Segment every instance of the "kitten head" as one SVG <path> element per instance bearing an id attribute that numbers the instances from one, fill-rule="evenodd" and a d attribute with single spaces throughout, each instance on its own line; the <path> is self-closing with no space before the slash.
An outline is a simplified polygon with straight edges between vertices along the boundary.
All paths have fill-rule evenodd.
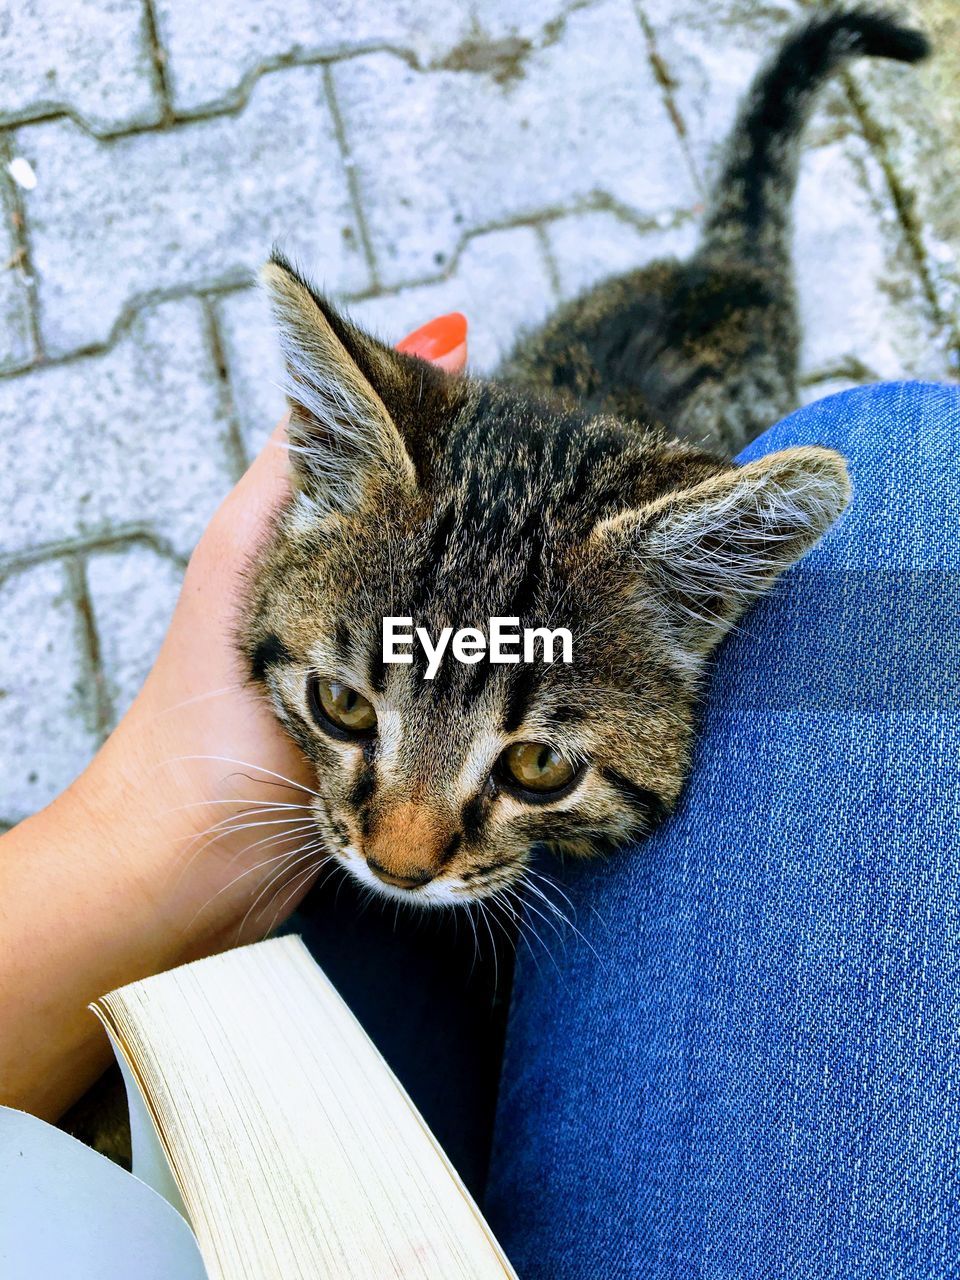
<path id="1" fill-rule="evenodd" d="M 586 855 L 643 834 L 676 803 L 689 767 L 701 676 L 708 655 L 753 599 L 821 536 L 845 506 L 850 491 L 843 460 L 826 449 L 791 449 L 741 467 L 612 418 L 581 415 L 491 383 L 449 376 L 360 332 L 279 258 L 263 272 L 278 322 L 288 373 L 292 494 L 252 572 L 241 640 L 247 666 L 286 728 L 316 767 L 315 819 L 329 848 L 360 880 L 389 895 L 426 904 L 450 904 L 496 894 L 518 879 L 536 843 Z M 448 654 L 430 681 L 418 645 L 411 665 L 383 663 L 383 617 L 409 616 L 436 637 L 444 627 L 487 629 L 490 617 L 518 618 L 522 627 L 567 628 L 573 637 L 572 663 L 462 664 Z"/>

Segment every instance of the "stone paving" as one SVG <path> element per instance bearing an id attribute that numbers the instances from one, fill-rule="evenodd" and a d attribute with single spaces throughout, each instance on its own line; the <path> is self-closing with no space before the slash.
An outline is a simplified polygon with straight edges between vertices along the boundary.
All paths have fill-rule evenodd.
<path id="1" fill-rule="evenodd" d="M 251 275 L 277 240 L 363 321 L 392 340 L 439 312 L 459 308 L 470 316 L 473 364 L 491 369 L 519 331 L 594 279 L 692 246 L 717 145 L 762 54 L 805 6 L 798 0 L 477 0 L 454 7 L 424 0 L 2 0 L 0 13 L 0 510 L 0 824 L 14 823 L 69 783 L 131 700 L 161 640 L 187 556 L 207 518 L 282 413 L 276 352 Z M 796 254 L 805 331 L 804 398 L 877 377 L 956 378 L 960 351 L 960 282 L 955 255 L 957 190 L 934 72 L 862 65 L 830 87 L 808 132 L 796 209 Z"/>

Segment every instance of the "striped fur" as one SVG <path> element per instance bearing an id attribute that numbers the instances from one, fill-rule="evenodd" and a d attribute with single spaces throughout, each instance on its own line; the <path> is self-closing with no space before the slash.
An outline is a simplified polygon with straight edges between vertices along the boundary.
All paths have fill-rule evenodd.
<path id="1" fill-rule="evenodd" d="M 786 245 L 797 139 L 816 87 L 845 57 L 862 52 L 912 61 L 926 50 L 923 38 L 878 15 L 860 11 L 818 18 L 791 38 L 753 86 L 731 141 L 698 253 L 688 264 L 664 263 L 605 284 L 565 309 L 519 347 L 496 381 L 456 378 L 390 348 L 356 328 L 279 256 L 265 269 L 288 366 L 294 496 L 251 570 L 239 641 L 249 673 L 317 770 L 316 820 L 329 847 L 358 878 L 391 897 L 441 906 L 502 894 L 522 876 L 532 846 L 538 842 L 584 856 L 647 833 L 676 804 L 689 768 L 707 658 L 744 609 L 837 520 L 851 492 L 842 458 L 824 449 L 792 449 L 737 469 L 729 453 L 795 403 L 796 330 Z M 568 627 L 574 638 L 573 664 L 499 666 L 445 661 L 433 680 L 425 681 L 422 657 L 409 666 L 385 665 L 379 649 L 385 615 L 409 616 L 436 636 L 444 626 L 484 628 L 490 616 L 519 617 L 521 626 Z M 574 785 L 537 804 L 503 786 L 496 761 L 507 746 L 520 741 L 550 742 L 579 771 Z M 306 689 L 311 671 L 360 691 L 377 710 L 378 732 L 369 742 L 337 741 L 314 722 Z M 414 883 L 414 889 L 384 884 L 377 871 Z"/>

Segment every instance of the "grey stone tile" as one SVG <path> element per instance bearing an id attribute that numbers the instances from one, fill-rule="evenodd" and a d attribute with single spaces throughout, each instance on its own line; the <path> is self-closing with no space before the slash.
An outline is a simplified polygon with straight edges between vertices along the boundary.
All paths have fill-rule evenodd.
<path id="1" fill-rule="evenodd" d="M 163 112 L 149 47 L 145 7 L 139 0 L 16 0 L 0 11 L 0 123 L 67 110 L 81 119 L 95 132 L 102 133 L 158 122 Z"/>
<path id="2" fill-rule="evenodd" d="M 436 316 L 455 310 L 463 312 L 468 320 L 469 367 L 481 373 L 492 373 L 522 330 L 544 320 L 556 304 L 548 269 L 536 231 L 529 227 L 519 227 L 475 237 L 466 243 L 451 276 L 442 281 L 409 287 L 393 294 L 369 298 L 351 307 L 351 313 L 358 322 L 393 343 Z"/>
<path id="3" fill-rule="evenodd" d="M 899 188 L 899 195 L 910 206 L 911 230 L 923 259 L 923 269 L 932 290 L 945 331 L 942 339 L 952 347 L 942 376 L 960 377 L 960 178 L 956 143 L 960 140 L 960 111 L 954 106 L 953 134 L 947 105 L 948 89 L 944 59 L 948 53 L 959 66 L 955 39 L 948 50 L 935 42 L 948 39 L 947 28 L 935 32 L 934 59 L 925 66 L 906 73 L 901 68 L 875 63 L 861 63 L 854 69 L 853 78 L 869 128 L 877 130 L 876 143 Z M 951 87 L 955 103 L 960 89 L 955 78 Z"/>
<path id="4" fill-rule="evenodd" d="M 504 0 L 478 0 L 454 6 L 440 4 L 440 0 L 327 0 L 322 4 L 300 0 L 232 0 L 227 23 L 217 5 L 197 5 L 189 0 L 156 0 L 159 36 L 168 56 L 167 69 L 172 96 L 178 111 L 195 112 L 233 98 L 242 90 L 245 79 L 262 67 L 286 58 L 302 60 L 367 48 L 390 46 L 404 51 L 421 66 L 444 61 L 473 67 L 492 78 L 508 77 L 530 49 L 548 39 L 567 7 L 565 0 L 525 0 L 522 7 Z"/>
<path id="5" fill-rule="evenodd" d="M 294 68 L 263 77 L 243 113 L 190 122 L 169 131 L 138 134 L 100 143 L 67 121 L 45 123 L 17 130 L 16 145 L 37 172 L 37 188 L 24 194 L 33 266 L 37 273 L 41 331 L 48 355 L 63 354 L 106 341 L 123 310 L 139 300 L 167 292 L 242 281 L 260 266 L 275 240 L 316 268 L 330 290 L 355 292 L 368 285 L 368 273 L 353 220 L 345 175 L 325 95 L 322 68 Z"/>
<path id="6" fill-rule="evenodd" d="M 692 218 L 677 225 L 642 231 L 609 211 L 598 211 L 556 219 L 545 225 L 545 230 L 552 258 L 555 264 L 564 298 L 573 297 L 608 277 L 621 274 L 662 258 L 686 258 L 696 244 L 697 226 Z"/>
<path id="7" fill-rule="evenodd" d="M 251 459 L 259 452 L 286 409 L 283 391 L 284 368 L 265 297 L 260 288 L 249 288 L 230 293 L 216 301 L 215 308 L 236 415 L 247 455 Z"/>
<path id="8" fill-rule="evenodd" d="M 91 721 L 91 699 L 79 639 L 79 625 L 63 564 L 55 561 L 39 564 L 0 582 L 0 758 L 4 763 L 0 775 L 0 820 L 16 821 L 40 808 L 67 786 L 89 761 L 99 743 Z"/>
<path id="9" fill-rule="evenodd" d="M 124 714 L 139 691 L 155 659 L 167 630 L 180 589 L 182 572 L 178 565 L 146 546 L 132 545 L 92 556 L 87 562 L 87 582 L 98 634 L 102 667 L 110 707 L 116 721 Z"/>
<path id="10" fill-rule="evenodd" d="M 196 300 L 165 303 L 142 313 L 114 348 L 108 352 L 41 368 L 0 381 L 0 506 L 5 514 L 0 531 L 0 555 L 22 553 L 36 546 L 78 538 L 100 538 L 134 529 L 150 531 L 187 555 L 230 481 L 225 422 L 216 378 L 207 350 L 202 308 Z"/>
<path id="11" fill-rule="evenodd" d="M 567 209 L 604 192 L 646 218 L 688 208 L 695 200 L 688 169 L 649 64 L 644 40 L 629 0 L 604 0 L 570 14 L 553 41 L 529 53 L 516 77 L 500 84 L 480 72 L 448 70 L 416 71 L 396 55 L 378 53 L 338 63 L 333 69 L 334 84 L 382 283 L 412 283 L 448 263 L 466 232 L 535 215 L 549 208 Z"/>
<path id="12" fill-rule="evenodd" d="M 862 139 L 852 134 L 826 145 L 805 150 L 795 204 L 794 254 L 803 336 L 801 366 L 804 374 L 821 376 L 844 366 L 860 369 L 860 378 L 942 378 L 948 366 L 942 336 L 931 316 L 913 258 L 892 204 L 881 168 Z"/>
<path id="13" fill-rule="evenodd" d="M 716 168 L 720 148 L 733 124 L 740 101 L 760 63 L 775 49 L 782 36 L 803 13 L 799 0 L 638 0 L 638 4 L 652 30 L 656 51 L 672 83 L 671 95 L 681 118 L 690 155 L 701 181 L 709 180 Z"/>

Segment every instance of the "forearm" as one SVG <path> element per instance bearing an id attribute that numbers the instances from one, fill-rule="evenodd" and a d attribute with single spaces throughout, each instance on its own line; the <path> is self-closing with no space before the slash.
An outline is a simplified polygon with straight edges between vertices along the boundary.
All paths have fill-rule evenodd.
<path id="1" fill-rule="evenodd" d="M 287 827 L 301 827 L 303 808 L 278 809 L 274 800 L 277 778 L 288 778 L 287 803 L 296 796 L 298 759 L 254 698 L 189 699 L 182 709 L 166 676 L 183 662 L 177 643 L 169 640 L 140 697 L 84 774 L 47 808 L 0 837 L 0 1101 L 54 1119 L 88 1087 L 110 1059 L 105 1034 L 86 1006 L 95 998 L 120 985 L 261 935 L 275 919 L 276 892 L 260 895 L 267 914 L 256 909 L 261 888 L 285 890 L 281 862 L 245 831 L 247 813 L 262 823 L 260 805 L 271 805 L 264 827 L 281 853 L 291 848 Z M 255 761 L 235 760 L 251 740 L 258 744 Z M 204 684 L 215 685 L 199 659 L 194 664 Z M 283 896 L 284 909 L 292 909 L 298 897 Z M 185 596 L 189 602 L 193 574 L 189 574 Z"/>
<path id="2" fill-rule="evenodd" d="M 110 1050 L 98 1021 L 88 1012 L 88 1003 L 108 990 L 176 963 L 185 936 L 164 935 L 166 911 L 160 911 L 148 881 L 134 873 L 136 850 L 118 848 L 116 836 L 85 801 L 83 786 L 68 791 L 47 808 L 0 838 L 0 1102 L 55 1119 L 104 1069 Z M 114 833 L 122 829 L 122 808 L 115 816 Z M 102 798 L 105 805 L 120 804 L 120 796 Z M 153 851 L 144 858 L 145 865 L 155 865 Z M 131 828 L 127 837 L 132 846 L 137 832 Z"/>

